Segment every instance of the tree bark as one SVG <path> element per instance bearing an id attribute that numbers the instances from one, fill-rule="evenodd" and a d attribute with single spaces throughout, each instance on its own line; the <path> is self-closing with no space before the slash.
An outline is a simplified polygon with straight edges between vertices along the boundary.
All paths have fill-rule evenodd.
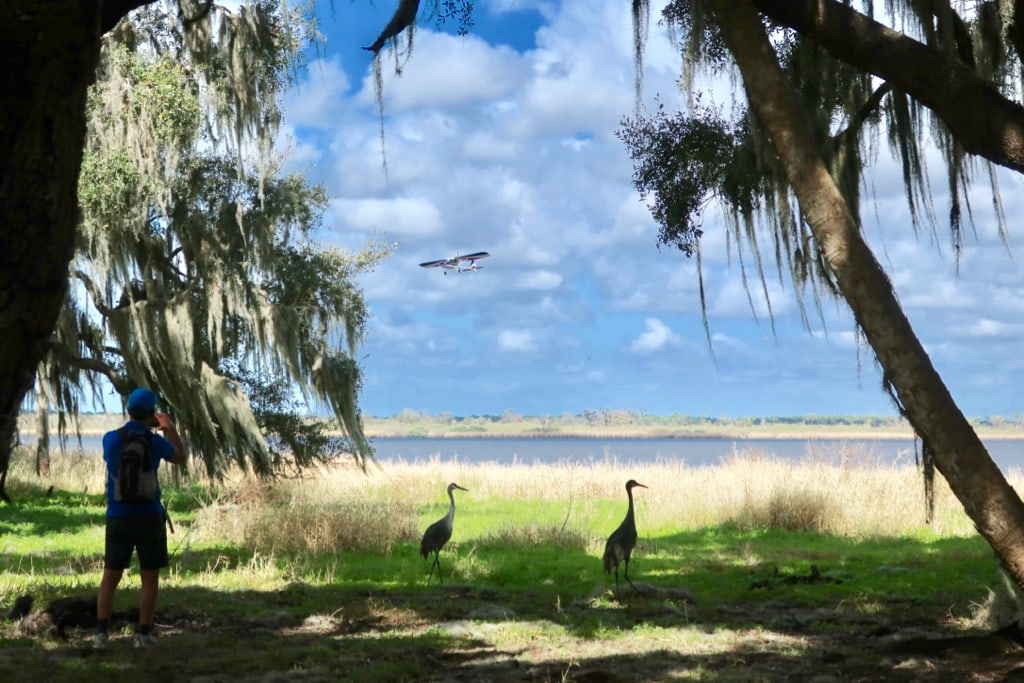
<path id="1" fill-rule="evenodd" d="M 715 20 L 740 70 L 751 107 L 767 131 L 781 159 L 803 215 L 834 274 L 841 291 L 881 365 L 886 379 L 894 389 L 909 422 L 934 451 L 936 468 L 944 476 L 967 513 L 1018 585 L 1024 588 L 1024 507 L 951 397 L 897 301 L 889 279 L 860 234 L 855 221 L 829 173 L 809 132 L 809 121 L 770 44 L 754 0 L 711 0 Z"/>
<path id="2" fill-rule="evenodd" d="M 941 119 L 966 150 L 1007 168 L 1024 173 L 1024 107 L 1007 98 L 960 60 L 923 44 L 882 24 L 836 0 L 754 0 L 754 4 L 766 17 L 811 39 L 837 58 L 883 79 L 911 95 Z"/>
<path id="3" fill-rule="evenodd" d="M 94 81 L 101 37 L 127 13 L 152 0 L 4 0 L 0 5 L 0 246 L 0 332 L 5 340 L 0 347 L 0 474 L 0 498 L 10 501 L 3 489 L 18 417 L 24 396 L 32 389 L 36 368 L 44 355 L 68 287 L 68 267 L 73 253 L 78 216 L 77 185 L 85 138 L 85 109 L 88 86 Z"/>

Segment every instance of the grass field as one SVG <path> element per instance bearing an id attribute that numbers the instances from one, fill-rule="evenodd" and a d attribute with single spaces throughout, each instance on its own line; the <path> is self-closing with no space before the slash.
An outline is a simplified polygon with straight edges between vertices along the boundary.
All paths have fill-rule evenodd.
<path id="1" fill-rule="evenodd" d="M 390 466 L 365 474 L 345 464 L 317 470 L 300 479 L 259 482 L 239 474 L 215 487 L 164 478 L 165 497 L 176 526 L 157 610 L 159 646 L 145 653 L 132 651 L 128 635 L 139 588 L 137 573 L 128 572 L 117 597 L 112 649 L 98 654 L 88 647 L 91 630 L 46 607 L 65 597 L 90 605 L 100 578 L 103 540 L 103 471 L 95 456 L 54 456 L 50 479 L 36 479 L 27 453 L 18 453 L 7 488 L 18 504 L 0 509 L 0 604 L 5 614 L 20 596 L 31 595 L 36 610 L 28 620 L 7 620 L 0 629 L 0 681 L 160 680 L 209 681 L 462 680 L 466 681 L 789 680 L 995 680 L 1017 666 L 1021 646 L 1001 636 L 979 637 L 1017 617 L 993 555 L 942 482 L 938 483 L 934 521 L 925 525 L 923 486 L 915 468 L 847 454 L 838 465 L 809 459 L 796 463 L 742 455 L 715 467 L 693 468 L 664 464 L 625 468 L 614 463 L 499 466 L 431 462 Z M 631 477 L 649 486 L 635 491 L 639 540 L 629 572 L 637 588 L 620 587 L 600 569 L 604 540 L 626 513 L 624 482 Z M 447 511 L 446 484 L 452 480 L 470 490 L 456 493 L 455 535 L 440 555 L 446 582 L 426 581 L 429 563 L 417 554 L 422 530 Z M 1019 489 L 1021 474 L 1009 474 Z"/>

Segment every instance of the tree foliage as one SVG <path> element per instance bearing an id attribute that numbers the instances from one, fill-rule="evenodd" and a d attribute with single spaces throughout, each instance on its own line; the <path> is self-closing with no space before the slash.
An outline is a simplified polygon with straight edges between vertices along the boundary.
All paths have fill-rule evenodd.
<path id="1" fill-rule="evenodd" d="M 150 385 L 160 394 L 210 477 L 234 464 L 266 476 L 281 468 L 289 451 L 298 467 L 345 449 L 363 461 L 373 453 L 362 432 L 357 399 L 361 378 L 354 351 L 364 332 L 368 309 L 354 278 L 386 257 L 388 247 L 376 239 L 358 253 L 346 253 L 314 242 L 327 198 L 322 188 L 309 185 L 301 174 L 284 174 L 274 144 L 281 115 L 278 98 L 302 64 L 302 48 L 317 34 L 309 17 L 271 1 L 262 0 L 232 13 L 222 9 L 200 14 L 184 32 L 173 3 L 155 3 L 120 24 L 104 41 L 99 74 L 88 105 L 89 132 L 78 189 L 82 214 L 71 272 L 76 285 L 69 295 L 40 375 L 40 394 L 62 414 L 78 412 L 86 389 L 99 399 L 105 378 L 124 396 L 135 385 Z M 295 413 L 326 406 L 346 438 L 325 436 L 325 423 L 298 419 Z"/>
<path id="2" fill-rule="evenodd" d="M 726 77 L 733 66 L 724 42 L 703 1 L 675 0 L 665 7 L 662 18 L 679 34 L 684 63 L 682 85 L 689 90 L 691 107 L 669 114 L 661 107 L 652 114 L 641 112 L 633 119 L 624 119 L 619 133 L 634 161 L 634 184 L 651 202 L 651 213 L 661 227 L 658 243 L 676 246 L 689 256 L 697 251 L 705 210 L 713 204 L 729 216 L 730 246 L 738 250 L 742 265 L 744 244 L 753 254 L 762 295 L 771 309 L 759 258 L 758 235 L 769 234 L 776 266 L 801 293 L 809 286 L 817 309 L 824 295 L 838 296 L 834 280 L 804 222 L 783 169 L 758 120 L 742 103 L 731 111 L 702 104 L 700 94 L 692 90 L 697 72 Z M 814 136 L 838 187 L 858 222 L 865 193 L 871 202 L 873 191 L 864 171 L 885 147 L 899 165 L 913 232 L 936 236 L 942 222 L 935 215 L 925 153 L 930 144 L 941 152 L 950 200 L 947 228 L 956 257 L 973 225 L 969 190 L 980 169 L 987 177 L 1000 233 L 1005 234 L 1005 217 L 992 162 L 967 155 L 962 140 L 942 123 L 942 119 L 898 83 L 878 79 L 869 69 L 836 57 L 831 42 L 811 36 L 773 9 L 781 3 L 760 2 L 778 59 L 803 104 Z M 977 76 L 1013 95 L 1018 87 L 1012 76 L 1021 57 L 1003 41 L 1004 28 L 1017 32 L 1010 3 L 927 3 L 889 3 L 888 21 L 908 27 L 908 34 L 976 69 Z M 873 3 L 862 3 L 865 12 L 871 15 Z M 800 298 L 805 325 L 810 322 Z M 857 42 L 848 34 L 845 43 Z"/>

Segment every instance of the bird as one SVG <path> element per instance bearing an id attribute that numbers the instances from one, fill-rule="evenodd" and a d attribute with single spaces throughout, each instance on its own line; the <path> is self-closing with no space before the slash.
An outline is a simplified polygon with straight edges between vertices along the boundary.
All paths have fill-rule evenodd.
<path id="1" fill-rule="evenodd" d="M 620 525 L 609 537 L 606 543 L 603 559 L 604 571 L 610 575 L 614 569 L 617 590 L 619 585 L 618 570 L 620 562 L 624 562 L 625 580 L 635 589 L 633 584 L 628 575 L 628 568 L 632 551 L 636 543 L 638 535 L 636 530 L 632 489 L 636 487 L 648 488 L 631 478 L 625 485 L 629 503 L 626 516 Z"/>
<path id="2" fill-rule="evenodd" d="M 453 482 L 448 484 L 447 489 L 450 504 L 447 514 L 442 518 L 431 524 L 425 531 L 421 541 L 420 552 L 423 558 L 427 559 L 430 553 L 434 552 L 434 558 L 428 578 L 428 583 L 436 566 L 439 582 L 443 582 L 439 560 L 439 553 L 452 536 L 455 506 L 453 490 L 457 489 L 469 492 L 468 490 Z"/>

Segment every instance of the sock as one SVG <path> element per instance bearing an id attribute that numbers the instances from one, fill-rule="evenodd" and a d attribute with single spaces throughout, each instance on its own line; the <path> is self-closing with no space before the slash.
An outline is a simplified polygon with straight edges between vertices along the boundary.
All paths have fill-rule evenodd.
<path id="1" fill-rule="evenodd" d="M 151 633 L 152 629 L 152 624 L 139 624 L 135 632 L 141 635 L 147 635 Z"/>
<path id="2" fill-rule="evenodd" d="M 98 619 L 96 623 L 96 634 L 108 634 L 108 626 L 109 620 L 105 619 Z"/>

